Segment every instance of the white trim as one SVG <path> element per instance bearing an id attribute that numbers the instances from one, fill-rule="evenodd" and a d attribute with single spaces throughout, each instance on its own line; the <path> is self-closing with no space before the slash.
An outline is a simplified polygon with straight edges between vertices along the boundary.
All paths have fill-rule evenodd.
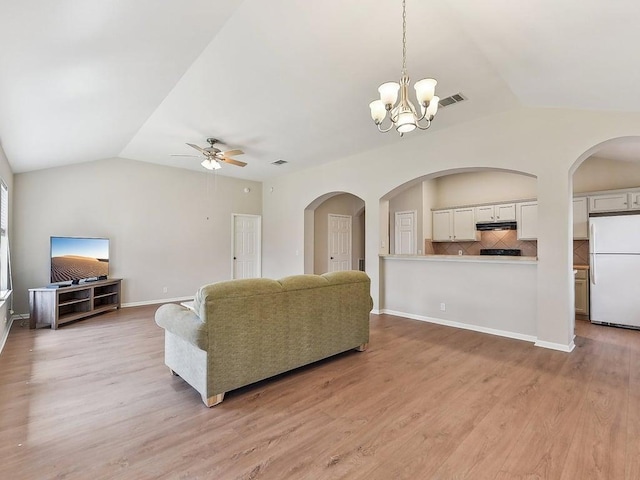
<path id="1" fill-rule="evenodd" d="M 0 354 L 3 350 L 7 340 L 13 323 L 14 317 L 9 317 L 8 321 L 7 322 L 7 327 L 4 333 L 3 337 L 0 341 Z"/>
<path id="2" fill-rule="evenodd" d="M 417 315 L 385 309 L 380 310 L 385 314 L 393 315 L 431 323 L 484 333 L 519 340 L 527 341 L 533 343 L 537 341 L 537 337 L 530 335 L 484 327 L 457 322 L 431 317 Z"/>
<path id="3" fill-rule="evenodd" d="M 560 351 L 570 353 L 568 352 L 572 352 L 575 347 L 573 340 L 567 345 L 557 343 L 549 342 L 538 340 L 537 339 L 534 345 L 540 347 Z"/>
<path id="4" fill-rule="evenodd" d="M 120 306 L 123 308 L 142 306 L 149 305 L 168 303 L 173 303 L 187 301 L 191 301 L 195 299 L 192 295 L 188 297 L 181 297 L 162 299 L 151 300 L 136 302 L 132 302 L 124 303 Z"/>

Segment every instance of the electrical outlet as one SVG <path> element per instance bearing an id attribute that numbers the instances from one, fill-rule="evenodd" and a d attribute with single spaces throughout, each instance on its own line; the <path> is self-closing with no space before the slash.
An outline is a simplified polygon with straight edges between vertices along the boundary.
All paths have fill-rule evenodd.
<path id="1" fill-rule="evenodd" d="M 163 293 L 168 293 L 168 287 L 164 286 L 166 287 L 163 287 Z"/>
<path id="2" fill-rule="evenodd" d="M 440 311 L 446 311 L 446 304 L 444 303 L 440 303 Z"/>

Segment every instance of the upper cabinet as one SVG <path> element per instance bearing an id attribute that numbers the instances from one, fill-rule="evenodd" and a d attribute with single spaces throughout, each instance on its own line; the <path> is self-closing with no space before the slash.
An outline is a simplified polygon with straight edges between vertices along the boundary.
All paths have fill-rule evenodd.
<path id="1" fill-rule="evenodd" d="M 630 192 L 629 194 L 630 198 L 629 203 L 629 208 L 632 209 L 640 209 L 640 192 L 636 191 L 637 192 Z"/>
<path id="2" fill-rule="evenodd" d="M 516 204 L 514 203 L 507 204 L 487 205 L 475 207 L 475 215 L 477 223 L 485 223 L 509 221 L 516 221 Z"/>
<path id="3" fill-rule="evenodd" d="M 433 211 L 432 216 L 432 241 L 436 242 L 461 241 L 477 241 L 480 233 L 475 230 L 475 216 L 473 207 L 468 208 L 463 208 Z"/>
<path id="4" fill-rule="evenodd" d="M 537 240 L 538 203 L 534 201 L 532 202 L 524 202 L 516 204 L 517 216 L 517 238 L 520 240 Z"/>
<path id="5" fill-rule="evenodd" d="M 583 240 L 588 239 L 588 197 L 577 197 L 573 199 L 573 236 L 574 240 Z"/>
<path id="6" fill-rule="evenodd" d="M 596 212 L 611 212 L 615 211 L 628 210 L 630 204 L 629 199 L 631 194 L 626 192 L 620 192 L 616 193 L 589 196 L 589 212 L 593 213 Z"/>

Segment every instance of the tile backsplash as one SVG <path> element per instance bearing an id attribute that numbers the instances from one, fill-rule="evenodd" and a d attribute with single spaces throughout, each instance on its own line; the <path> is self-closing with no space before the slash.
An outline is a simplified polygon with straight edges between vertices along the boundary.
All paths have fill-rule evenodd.
<path id="1" fill-rule="evenodd" d="M 474 242 L 432 242 L 429 240 L 425 240 L 424 251 L 426 255 L 432 254 L 441 255 L 457 255 L 461 249 L 464 255 L 480 255 L 480 249 L 489 248 L 521 249 L 523 256 L 537 256 L 537 241 L 523 241 L 517 239 L 517 232 L 513 230 L 505 230 L 501 231 L 482 231 L 480 241 Z M 589 265 L 589 244 L 588 240 L 573 240 L 573 264 Z"/>
<path id="2" fill-rule="evenodd" d="M 493 231 L 482 231 L 480 241 L 472 242 L 457 242 L 435 243 L 428 240 L 425 241 L 425 254 L 433 253 L 439 255 L 458 255 L 460 250 L 466 255 L 480 255 L 480 249 L 490 248 L 499 249 L 521 249 L 523 256 L 537 256 L 537 241 L 526 241 L 517 239 L 517 232 L 514 230 L 497 230 Z"/>
<path id="3" fill-rule="evenodd" d="M 589 240 L 573 240 L 573 263 L 581 265 L 589 265 Z"/>

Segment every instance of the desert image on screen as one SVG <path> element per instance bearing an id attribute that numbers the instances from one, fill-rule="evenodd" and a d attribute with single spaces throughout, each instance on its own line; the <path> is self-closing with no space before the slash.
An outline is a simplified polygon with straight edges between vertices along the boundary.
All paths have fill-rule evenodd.
<path id="1" fill-rule="evenodd" d="M 51 283 L 71 281 L 103 276 L 107 276 L 109 272 L 109 239 L 95 238 L 51 237 Z"/>
<path id="2" fill-rule="evenodd" d="M 108 261 L 104 261 L 99 259 L 79 256 L 68 256 L 53 257 L 51 260 L 51 282 L 62 282 L 77 279 L 81 279 L 95 277 L 108 274 Z"/>

